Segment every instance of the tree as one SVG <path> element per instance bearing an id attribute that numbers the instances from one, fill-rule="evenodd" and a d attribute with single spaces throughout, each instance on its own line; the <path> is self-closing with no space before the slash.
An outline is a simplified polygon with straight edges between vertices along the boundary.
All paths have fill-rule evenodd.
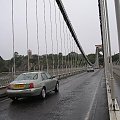
<path id="1" fill-rule="evenodd" d="M 88 57 L 89 61 L 93 64 L 95 63 L 95 56 L 97 55 L 93 54 L 89 54 Z"/>
<path id="2" fill-rule="evenodd" d="M 3 59 L 0 55 L 0 72 L 8 72 L 9 71 L 8 66 L 7 68 L 5 64 L 5 60 L 3 60 Z"/>

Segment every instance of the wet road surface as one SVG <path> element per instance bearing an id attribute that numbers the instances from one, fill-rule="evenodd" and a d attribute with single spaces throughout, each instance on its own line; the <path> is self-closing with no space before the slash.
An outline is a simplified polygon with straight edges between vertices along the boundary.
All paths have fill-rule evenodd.
<path id="1" fill-rule="evenodd" d="M 38 97 L 23 99 L 16 102 L 12 102 L 12 100 L 8 99 L 7 99 L 0 101 L 0 120 L 109 120 L 107 103 L 106 92 L 105 82 L 103 78 L 103 70 L 97 70 L 94 72 L 84 73 L 77 75 L 61 80 L 60 81 L 60 89 L 59 93 L 55 94 L 54 92 L 48 94 L 46 99 L 42 100 Z"/>

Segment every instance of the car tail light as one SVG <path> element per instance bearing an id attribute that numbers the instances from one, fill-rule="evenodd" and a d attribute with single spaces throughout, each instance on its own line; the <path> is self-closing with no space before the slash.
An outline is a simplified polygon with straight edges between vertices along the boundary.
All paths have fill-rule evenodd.
<path id="1" fill-rule="evenodd" d="M 34 84 L 32 83 L 30 83 L 29 86 L 30 90 L 32 88 L 34 88 Z"/>

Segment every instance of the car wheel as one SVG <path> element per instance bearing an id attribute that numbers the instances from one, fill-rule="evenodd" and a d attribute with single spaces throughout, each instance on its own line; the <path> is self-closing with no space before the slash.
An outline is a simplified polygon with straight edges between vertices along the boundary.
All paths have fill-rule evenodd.
<path id="1" fill-rule="evenodd" d="M 55 91 L 56 93 L 59 92 L 59 83 L 57 82 L 55 87 Z"/>
<path id="2" fill-rule="evenodd" d="M 10 99 L 14 100 L 12 101 L 17 101 L 19 99 L 16 97 L 10 97 Z"/>
<path id="3" fill-rule="evenodd" d="M 42 88 L 41 95 L 42 99 L 45 99 L 46 95 L 46 91 L 45 88 Z"/>

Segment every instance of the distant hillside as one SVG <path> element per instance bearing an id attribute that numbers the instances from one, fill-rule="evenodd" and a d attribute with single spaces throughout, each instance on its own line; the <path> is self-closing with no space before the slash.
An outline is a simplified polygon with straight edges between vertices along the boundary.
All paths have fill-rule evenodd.
<path id="1" fill-rule="evenodd" d="M 54 60 L 54 67 L 57 68 L 58 62 L 58 57 L 59 59 L 59 68 L 61 68 L 63 63 L 63 65 L 67 64 L 67 66 L 73 59 L 75 62 L 76 58 L 75 57 L 76 55 L 78 60 L 79 59 L 81 60 L 75 63 L 80 65 L 82 60 L 82 55 L 80 54 L 74 53 L 76 52 L 72 52 L 70 53 L 66 56 L 65 56 L 61 53 L 58 54 L 60 55 L 55 54 L 51 54 L 47 55 L 49 67 L 49 69 L 52 69 L 53 65 L 52 67 L 53 63 L 53 58 Z M 16 71 L 27 71 L 28 61 L 28 56 L 24 56 L 20 55 L 16 52 L 15 53 L 15 57 Z M 13 63 L 14 59 L 12 58 L 9 60 L 3 60 L 2 56 L 1 58 L 0 56 L 0 72 L 7 72 L 12 71 Z M 32 55 L 30 59 L 30 70 L 38 70 L 38 55 Z M 46 63 L 46 55 L 43 55 L 39 57 L 40 59 L 40 65 L 41 69 L 45 69 L 47 68 Z M 62 60 L 63 58 L 63 62 L 62 64 Z M 68 60 L 69 58 L 69 62 L 68 64 Z M 67 60 L 67 63 L 66 62 Z"/>
<path id="2" fill-rule="evenodd" d="M 83 58 L 81 54 L 78 54 L 74 52 L 72 52 L 70 53 L 66 56 L 65 56 L 61 53 L 58 54 L 60 55 L 55 54 L 51 54 L 47 55 L 49 67 L 51 70 L 53 63 L 53 57 L 54 59 L 54 67 L 57 68 L 58 60 L 59 57 L 59 68 L 63 67 L 62 66 L 62 58 L 63 60 L 63 66 L 66 63 L 68 66 L 70 62 L 71 63 L 72 59 L 73 60 L 75 61 L 76 59 L 75 57 L 76 55 L 78 60 L 79 58 L 79 61 L 76 61 L 76 64 L 80 65 L 85 63 L 81 62 L 83 61 Z M 15 54 L 16 70 L 17 71 L 27 71 L 28 60 L 27 56 L 24 56 L 18 54 L 18 53 L 16 54 Z M 3 72 L 7 72 L 12 71 L 13 63 L 13 58 L 12 58 L 9 60 L 4 60 L 0 55 L 0 73 Z M 30 69 L 33 70 L 35 69 L 36 71 L 38 68 L 38 55 L 32 55 L 32 57 L 30 59 Z M 42 55 L 41 57 L 40 55 L 40 67 L 42 67 L 42 69 L 46 69 L 46 55 Z M 91 54 L 87 55 L 87 56 L 90 61 L 90 62 L 94 64 L 95 62 L 96 55 L 94 54 Z M 119 60 L 119 56 L 120 55 L 116 54 L 112 56 L 113 62 L 115 62 Z M 101 55 L 99 55 L 100 61 L 100 65 L 103 65 L 103 56 Z M 68 64 L 68 60 L 69 58 L 69 63 Z M 67 64 L 66 62 L 67 61 Z"/>

